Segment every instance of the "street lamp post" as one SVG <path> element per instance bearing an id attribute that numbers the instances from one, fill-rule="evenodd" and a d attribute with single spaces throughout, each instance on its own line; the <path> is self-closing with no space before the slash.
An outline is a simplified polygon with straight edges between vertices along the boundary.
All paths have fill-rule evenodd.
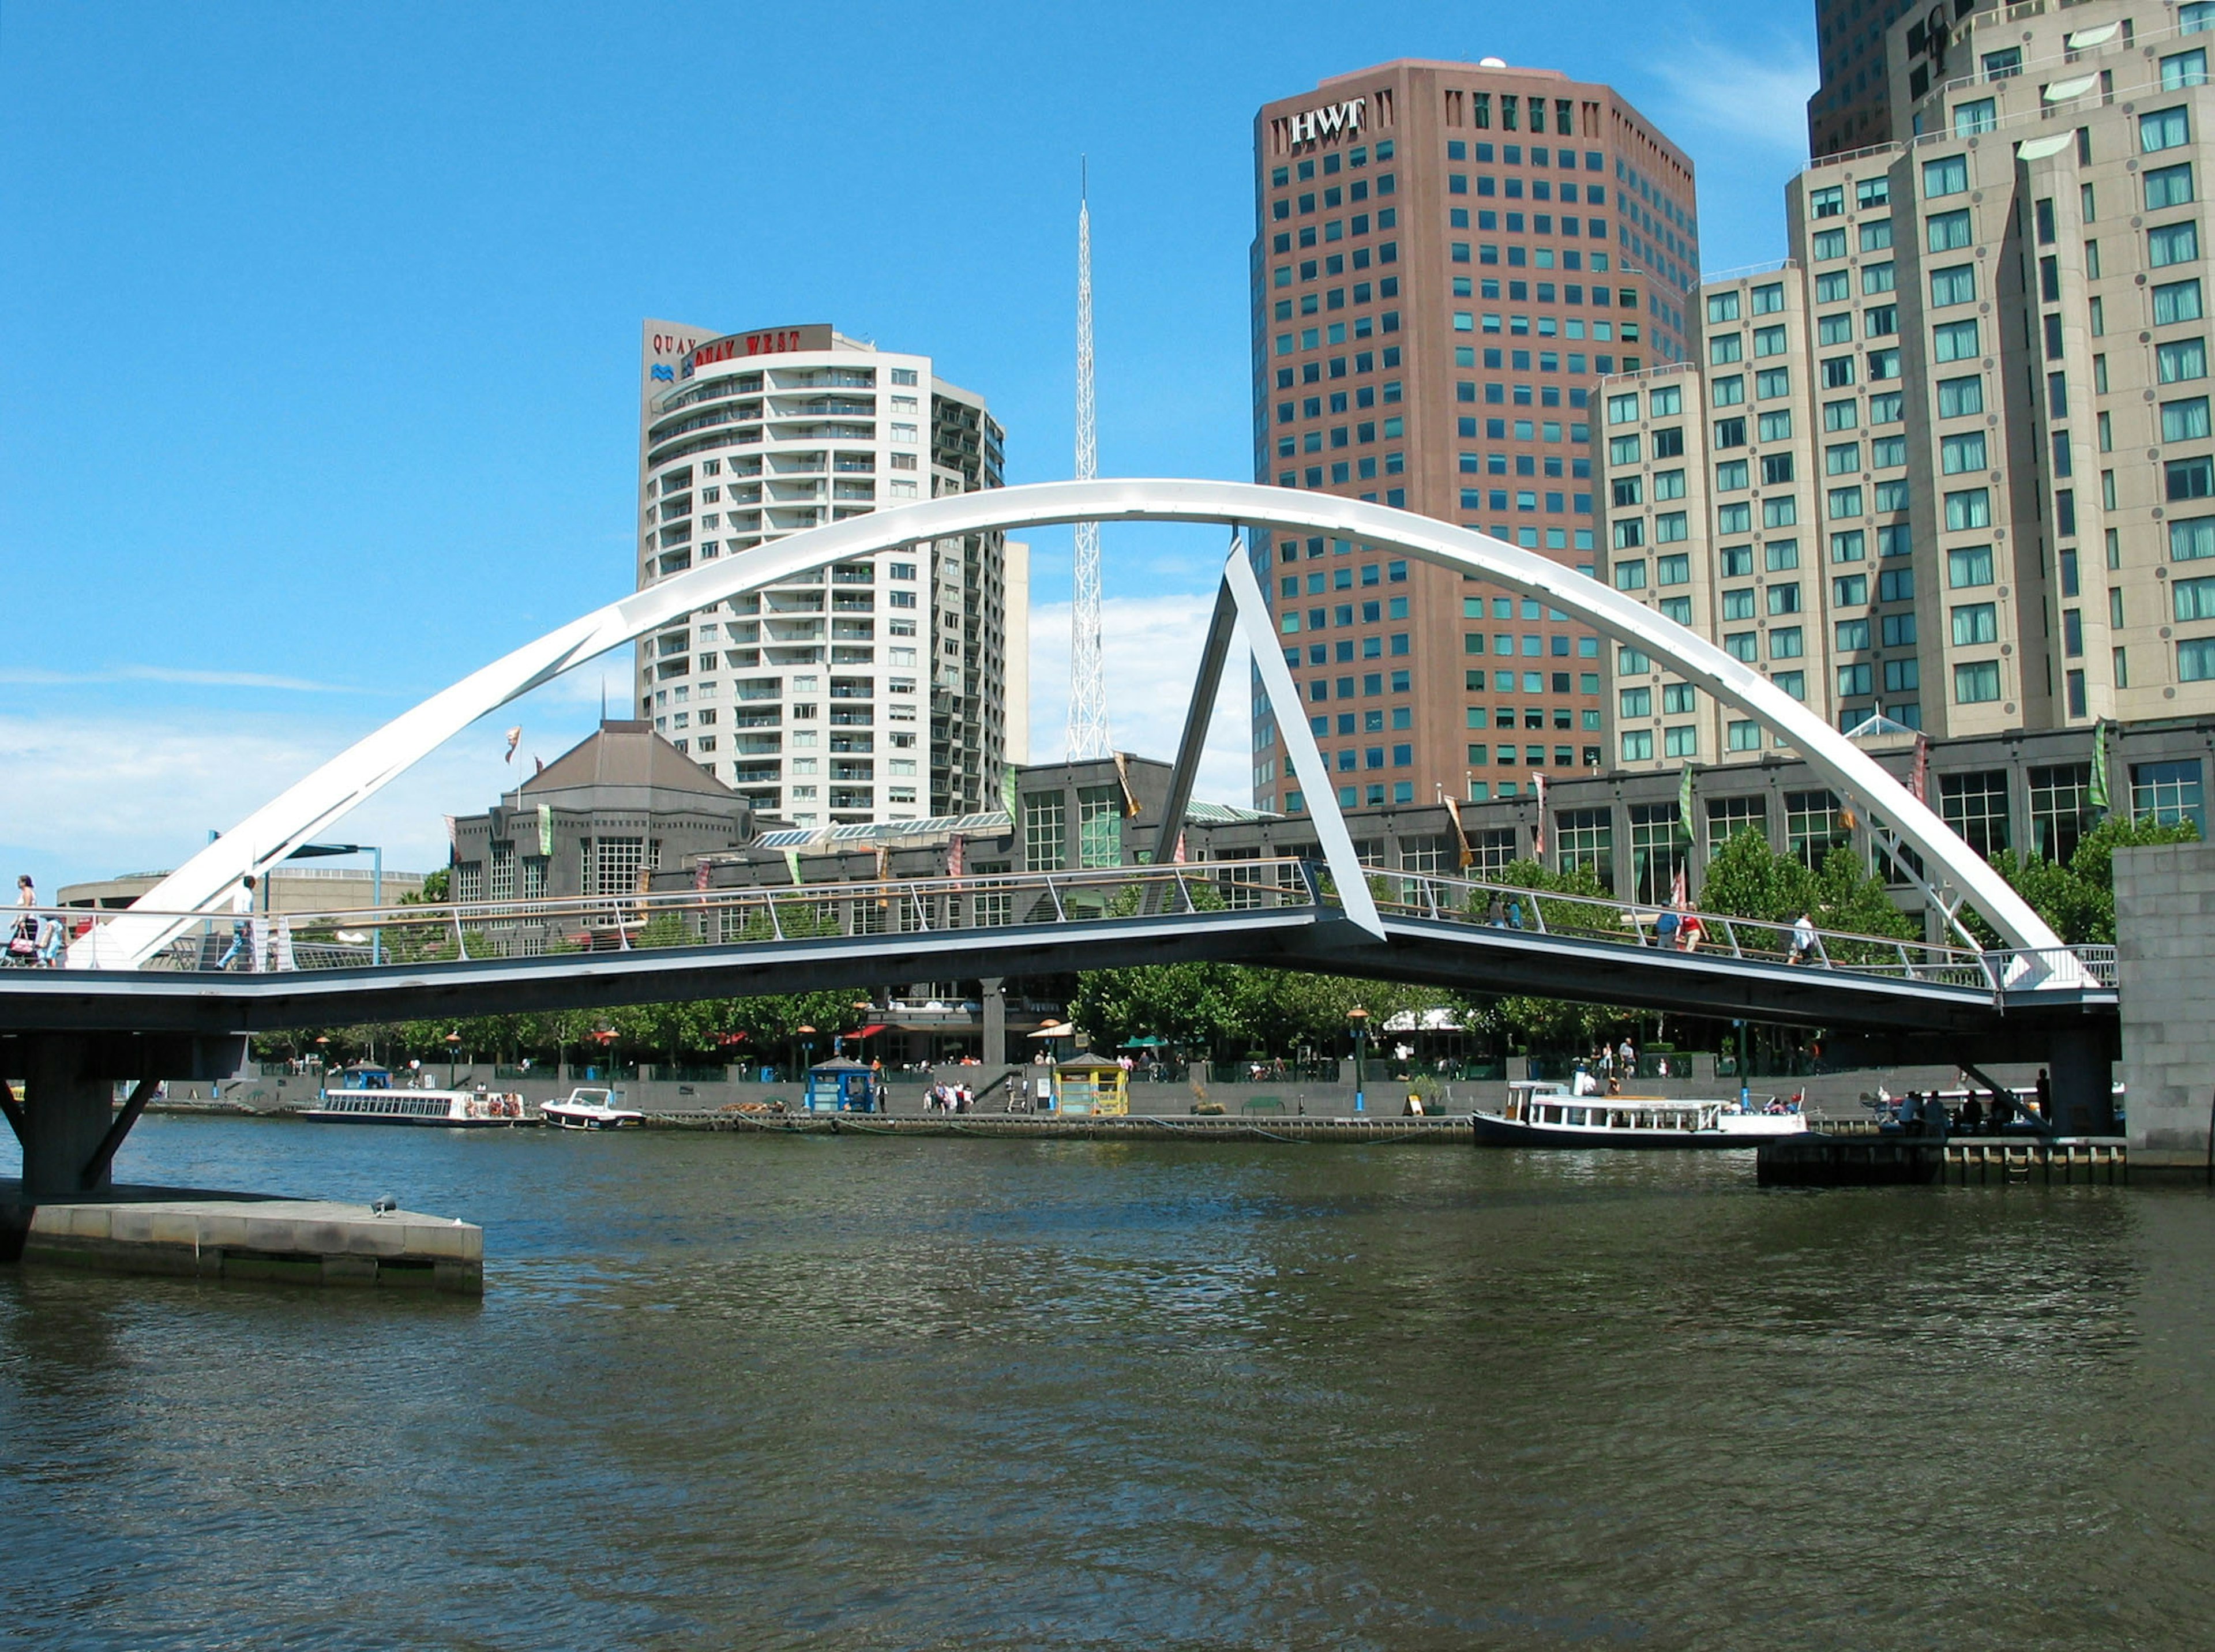
<path id="1" fill-rule="evenodd" d="M 802 1024 L 795 1029 L 801 1041 L 802 1059 L 801 1082 L 805 1082 L 806 1073 L 812 1066 L 813 1040 L 817 1030 L 813 1025 Z"/>
<path id="2" fill-rule="evenodd" d="M 445 1039 L 449 1051 L 449 1090 L 455 1089 L 458 1047 L 461 1039 L 458 1030 L 450 1031 Z"/>
<path id="3" fill-rule="evenodd" d="M 1347 1012 L 1354 1046 L 1354 1064 L 1356 1090 L 1354 1111 L 1358 1114 L 1365 1113 L 1365 1052 L 1367 1023 L 1371 1013 L 1358 1004 Z"/>

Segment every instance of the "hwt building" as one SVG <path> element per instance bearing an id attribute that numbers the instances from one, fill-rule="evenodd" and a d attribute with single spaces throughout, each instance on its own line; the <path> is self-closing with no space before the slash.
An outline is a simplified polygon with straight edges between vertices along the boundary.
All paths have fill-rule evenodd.
<path id="1" fill-rule="evenodd" d="M 1591 572 L 1598 561 L 1592 388 L 1598 378 L 1679 358 L 1692 331 L 1684 292 L 1697 278 L 1698 235 L 1690 160 L 1611 88 L 1488 59 L 1482 64 L 1399 61 L 1339 77 L 1261 107 L 1255 126 L 1256 229 L 1251 272 L 1255 470 L 1257 480 L 1398 506 L 1482 530 Z M 1252 549 L 1304 699 L 1299 708 L 1255 705 L 1253 792 L 1257 808 L 1298 811 L 1276 719 L 1309 717 L 1348 807 L 1516 795 L 1533 771 L 1581 771 L 1604 761 L 1600 639 L 1543 605 L 1341 541 L 1261 537 Z"/>

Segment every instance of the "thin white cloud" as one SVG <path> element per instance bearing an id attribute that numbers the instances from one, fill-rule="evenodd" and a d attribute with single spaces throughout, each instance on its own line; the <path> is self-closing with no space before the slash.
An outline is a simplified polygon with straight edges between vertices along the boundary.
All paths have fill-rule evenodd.
<path id="1" fill-rule="evenodd" d="M 1767 151 L 1785 153 L 1795 163 L 1806 156 L 1806 104 L 1820 81 L 1818 64 L 1801 31 L 1779 31 L 1770 38 L 1754 45 L 1725 44 L 1708 38 L 1682 40 L 1652 64 L 1672 105 L 1670 126 L 1689 138 L 1694 127 Z"/>
<path id="2" fill-rule="evenodd" d="M 265 673 L 140 666 L 130 666 L 85 672 L 63 672 L 35 667 L 0 667 L 0 684 L 28 686 L 80 686 L 126 683 L 156 683 L 176 685 L 244 688 L 324 694 L 382 694 L 384 691 Z"/>
<path id="3" fill-rule="evenodd" d="M 1103 599 L 1103 643 L 1111 739 L 1118 749 L 1169 762 L 1175 754 L 1215 595 L 1206 593 Z M 1243 805 L 1251 799 L 1249 667 L 1243 649 L 1236 649 L 1226 669 L 1195 786 L 1196 797 Z M 1065 603 L 1034 605 L 1031 615 L 1031 763 L 1055 761 L 1065 752 L 1069 682 L 1070 605 Z"/>

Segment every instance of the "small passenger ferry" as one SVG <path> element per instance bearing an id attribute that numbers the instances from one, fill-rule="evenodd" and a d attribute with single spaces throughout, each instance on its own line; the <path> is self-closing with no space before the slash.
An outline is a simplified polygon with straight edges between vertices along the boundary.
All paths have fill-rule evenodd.
<path id="1" fill-rule="evenodd" d="M 519 1095 L 470 1090 L 395 1088 L 389 1069 L 359 1063 L 340 1072 L 335 1089 L 328 1081 L 319 1092 L 316 1106 L 302 1109 L 300 1118 L 318 1121 L 411 1125 L 440 1127 L 480 1127 L 540 1123 Z"/>
<path id="2" fill-rule="evenodd" d="M 604 1087 L 577 1087 L 566 1099 L 545 1103 L 541 1110 L 546 1121 L 561 1128 L 584 1130 L 615 1129 L 641 1124 L 644 1115 L 641 1111 L 617 1106 L 619 1092 Z"/>
<path id="3" fill-rule="evenodd" d="M 1807 1121 L 1797 1112 L 1746 1111 L 1737 1101 L 1574 1094 L 1568 1084 L 1544 1081 L 1514 1081 L 1503 1111 L 1474 1113 L 1475 1138 L 1479 1144 L 1528 1147 L 1747 1148 L 1769 1139 L 1807 1132 Z"/>

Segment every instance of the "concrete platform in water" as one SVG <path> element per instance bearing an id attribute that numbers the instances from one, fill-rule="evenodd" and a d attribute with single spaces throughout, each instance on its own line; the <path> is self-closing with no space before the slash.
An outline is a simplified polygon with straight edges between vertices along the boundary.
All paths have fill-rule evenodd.
<path id="1" fill-rule="evenodd" d="M 0 1178 L 0 1260 L 114 1272 L 160 1274 L 198 1278 L 424 1289 L 473 1295 L 482 1292 L 482 1229 L 456 1219 L 349 1203 L 154 1187 L 115 1187 L 80 1201 L 26 1204 L 18 1182 Z"/>
<path id="2" fill-rule="evenodd" d="M 2122 1138 L 1973 1137 L 1942 1139 L 1892 1134 L 1811 1133 L 1763 1144 L 1758 1151 L 1758 1181 L 1764 1187 L 1828 1187 L 2049 1182 L 2128 1183 L 2130 1165 Z"/>

